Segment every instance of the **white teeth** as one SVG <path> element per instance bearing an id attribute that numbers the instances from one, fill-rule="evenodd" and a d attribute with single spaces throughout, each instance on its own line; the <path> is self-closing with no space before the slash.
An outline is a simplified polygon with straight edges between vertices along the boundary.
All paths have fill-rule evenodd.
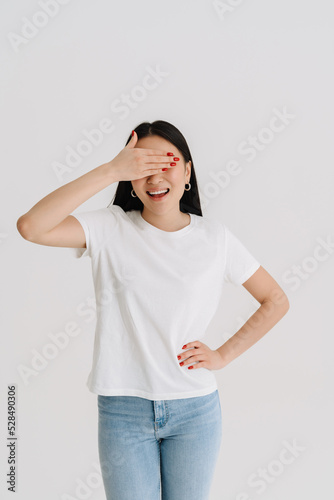
<path id="1" fill-rule="evenodd" d="M 150 192 L 148 193 L 152 195 L 157 194 L 166 193 L 168 192 L 168 188 L 167 190 L 163 190 L 154 192 Z"/>

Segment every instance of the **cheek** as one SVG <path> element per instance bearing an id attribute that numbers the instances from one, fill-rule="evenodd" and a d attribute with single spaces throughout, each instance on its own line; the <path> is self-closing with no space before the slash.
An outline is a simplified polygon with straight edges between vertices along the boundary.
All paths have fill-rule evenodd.
<path id="1" fill-rule="evenodd" d="M 136 180 L 137 181 L 132 181 L 131 183 L 134 190 L 135 191 L 140 191 L 142 188 L 143 183 L 139 182 Z"/>
<path id="2" fill-rule="evenodd" d="M 184 170 L 179 166 L 177 167 L 173 168 L 172 167 L 168 173 L 168 177 L 171 181 L 172 182 L 176 184 L 180 184 L 182 185 L 184 181 Z"/>

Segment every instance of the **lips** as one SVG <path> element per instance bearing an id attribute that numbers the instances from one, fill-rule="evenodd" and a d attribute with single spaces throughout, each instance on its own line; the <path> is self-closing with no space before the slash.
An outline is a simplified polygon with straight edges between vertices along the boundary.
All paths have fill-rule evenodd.
<path id="1" fill-rule="evenodd" d="M 152 199 L 151 200 L 156 202 L 163 199 L 168 195 L 170 191 L 168 187 L 167 189 L 167 192 L 154 195 L 150 195 L 149 192 L 147 192 L 148 196 Z M 159 189 L 158 191 L 160 191 Z"/>

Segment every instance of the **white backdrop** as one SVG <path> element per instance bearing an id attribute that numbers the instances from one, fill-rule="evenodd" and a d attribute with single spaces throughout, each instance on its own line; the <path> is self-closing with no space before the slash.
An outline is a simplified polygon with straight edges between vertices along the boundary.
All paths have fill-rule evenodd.
<path id="1" fill-rule="evenodd" d="M 192 154 L 201 194 L 203 214 L 225 222 L 283 288 L 291 302 L 288 314 L 260 341 L 221 371 L 216 371 L 223 416 L 223 440 L 210 500 L 313 500 L 332 492 L 333 349 L 332 303 L 333 253 L 333 41 L 333 4 L 328 0 L 265 1 L 259 0 L 194 1 L 190 0 L 108 2 L 104 1 L 22 0 L 1 4 L 1 121 L 2 163 L 0 245 L 1 269 L 1 498 L 21 500 L 105 499 L 98 460 L 96 396 L 84 385 L 91 366 L 95 324 L 94 293 L 89 260 L 74 259 L 73 249 L 42 246 L 23 240 L 16 228 L 16 220 L 47 194 L 118 155 L 132 129 L 143 121 L 166 120 L 177 126 L 186 137 Z M 220 306 L 207 332 L 206 343 L 216 349 L 236 331 L 259 306 L 244 288 L 226 284 Z M 16 496 L 8 491 L 7 386 L 16 384 Z M 79 206 L 76 213 L 108 206 L 115 192 L 115 183 Z M 92 129 L 103 128 L 101 143 L 89 139 Z M 61 331 L 68 344 L 57 348 L 55 339 Z"/>

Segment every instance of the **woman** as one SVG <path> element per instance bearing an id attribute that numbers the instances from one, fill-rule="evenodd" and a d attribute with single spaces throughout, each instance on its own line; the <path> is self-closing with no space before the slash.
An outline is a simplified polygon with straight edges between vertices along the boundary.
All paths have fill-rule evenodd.
<path id="1" fill-rule="evenodd" d="M 99 456 L 107 500 L 126 500 L 135 498 L 149 500 L 176 500 L 208 500 L 222 438 L 220 402 L 216 380 L 212 372 L 223 368 L 257 341 L 284 316 L 290 306 L 286 294 L 223 222 L 203 217 L 192 158 L 186 140 L 177 128 L 165 121 L 140 124 L 128 139 L 125 147 L 115 158 L 54 191 L 41 200 L 18 220 L 17 227 L 23 238 L 38 244 L 76 248 L 76 257 L 87 256 L 91 258 L 97 308 L 93 365 L 87 381 L 88 388 L 97 395 Z M 242 284 L 261 305 L 241 329 L 218 349 L 213 350 L 200 341 L 217 309 L 224 282 Z M 68 215 L 88 199 L 114 182 L 118 184 L 113 204 L 105 208 L 73 215 Z"/>

